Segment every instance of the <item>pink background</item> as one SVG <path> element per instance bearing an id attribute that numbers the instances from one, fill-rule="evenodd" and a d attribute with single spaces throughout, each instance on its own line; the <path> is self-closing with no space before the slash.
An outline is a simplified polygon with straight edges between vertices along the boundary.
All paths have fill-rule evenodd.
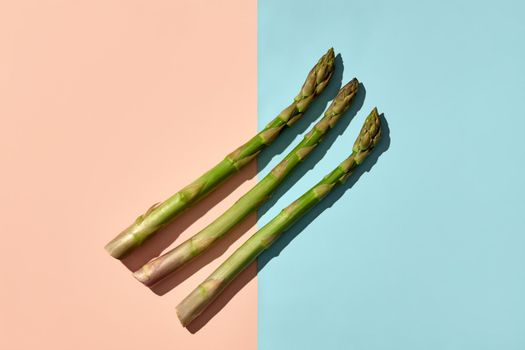
<path id="1" fill-rule="evenodd" d="M 247 271 L 208 312 L 187 330 L 180 326 L 173 307 L 236 247 L 232 238 L 153 291 L 136 282 L 127 268 L 104 251 L 103 245 L 155 202 L 165 198 L 203 172 L 256 131 L 256 1 L 39 1 L 3 1 L 0 5 L 0 98 L 2 179 L 1 183 L 2 241 L 2 286 L 0 290 L 0 349 L 256 349 L 257 290 L 254 265 Z M 159 238 L 152 241 L 124 263 L 132 269 L 173 241 L 179 242 L 202 227 L 230 204 L 253 183 L 256 168 L 253 163 L 207 200 L 185 214 Z M 237 237 L 253 230 L 255 220 L 254 215 L 232 235 Z"/>

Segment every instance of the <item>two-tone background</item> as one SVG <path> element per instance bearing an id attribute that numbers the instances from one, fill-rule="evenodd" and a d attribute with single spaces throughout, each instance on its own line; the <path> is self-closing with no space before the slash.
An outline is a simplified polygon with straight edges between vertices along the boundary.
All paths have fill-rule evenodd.
<path id="1" fill-rule="evenodd" d="M 276 1 L 47 1 L 26 0 L 0 2 L 0 108 L 1 222 L 0 349 L 19 349 L 501 349 L 525 349 L 525 166 L 525 117 L 522 106 L 525 99 L 525 6 L 519 1 Z M 142 252 L 149 258 L 159 253 L 155 247 L 183 240 L 211 221 L 269 170 L 318 118 L 340 86 L 355 76 L 363 83 L 355 105 L 315 152 L 291 175 L 268 204 L 234 231 L 233 236 L 187 270 L 152 292 L 135 281 L 126 267 L 106 254 L 103 245 L 150 205 L 183 186 L 265 125 L 294 97 L 313 63 L 331 46 L 340 54 L 332 83 L 299 123 L 289 130 L 252 165 L 231 179 L 216 193 L 180 218 L 179 224 Z M 363 119 L 374 105 L 383 113 L 388 125 L 385 140 L 355 180 L 335 192 L 294 227 L 235 282 L 190 331 L 180 327 L 173 307 L 243 240 L 348 155 Z M 124 261 L 131 270 L 142 262 L 137 258 Z"/>

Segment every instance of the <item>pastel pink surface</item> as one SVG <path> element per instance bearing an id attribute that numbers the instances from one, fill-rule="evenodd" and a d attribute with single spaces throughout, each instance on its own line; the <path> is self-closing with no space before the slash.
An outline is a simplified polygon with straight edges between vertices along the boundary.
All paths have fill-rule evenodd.
<path id="1" fill-rule="evenodd" d="M 256 349 L 257 290 L 254 265 L 243 277 L 247 282 L 221 310 L 194 334 L 181 327 L 175 313 L 175 305 L 200 282 L 245 238 L 213 256 L 214 260 L 162 297 L 137 282 L 126 267 L 103 251 L 104 244 L 156 201 L 162 200 L 206 170 L 256 131 L 256 2 L 236 0 L 220 1 L 32 1 L 1 1 L 0 8 L 0 152 L 2 168 L 1 194 L 2 232 L 2 286 L 0 290 L 0 349 Z M 253 184 L 256 166 L 252 165 L 226 185 L 230 189 L 240 186 L 187 229 L 174 243 L 180 242 L 212 220 Z M 255 217 L 251 218 L 237 234 L 254 231 Z M 180 220 L 187 226 L 197 217 L 187 215 Z M 204 213 L 211 205 L 209 201 L 195 209 Z M 217 201 L 229 191 L 224 190 L 210 201 Z"/>

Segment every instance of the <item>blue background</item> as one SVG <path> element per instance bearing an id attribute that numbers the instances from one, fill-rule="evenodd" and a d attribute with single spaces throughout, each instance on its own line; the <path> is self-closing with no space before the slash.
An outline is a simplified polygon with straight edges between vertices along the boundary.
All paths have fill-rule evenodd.
<path id="1" fill-rule="evenodd" d="M 366 115 L 376 105 L 388 122 L 387 136 L 375 154 L 353 181 L 333 193 L 259 259 L 259 346 L 260 350 L 299 349 L 525 349 L 525 136 L 525 1 L 361 1 L 261 0 L 259 4 L 258 65 L 259 129 L 292 100 L 312 65 L 331 46 L 342 56 L 330 86 L 299 123 L 285 133 L 259 160 L 262 177 L 302 136 L 343 83 L 355 76 L 364 84 L 354 106 L 321 145 L 260 211 L 259 227 L 346 157 Z"/>

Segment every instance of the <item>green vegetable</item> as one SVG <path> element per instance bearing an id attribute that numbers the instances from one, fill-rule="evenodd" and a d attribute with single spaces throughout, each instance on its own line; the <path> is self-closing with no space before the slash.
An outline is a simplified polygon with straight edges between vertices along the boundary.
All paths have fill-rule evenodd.
<path id="1" fill-rule="evenodd" d="M 326 176 L 317 184 L 281 212 L 273 219 L 252 236 L 242 245 L 225 261 L 202 283 L 177 306 L 177 314 L 183 326 L 186 326 L 202 312 L 224 289 L 237 275 L 254 261 L 260 253 L 266 249 L 289 227 L 308 210 L 320 201 L 339 183 L 344 182 L 355 168 L 364 161 L 372 149 L 378 142 L 381 134 L 380 121 L 377 111 L 375 107 L 367 118 L 361 131 L 354 144 L 352 154 L 334 170 Z"/>
<path id="2" fill-rule="evenodd" d="M 180 213 L 204 197 L 219 185 L 224 180 L 254 159 L 263 148 L 271 143 L 280 133 L 284 127 L 290 126 L 301 117 L 313 101 L 326 87 L 332 75 L 334 67 L 334 53 L 332 47 L 318 62 L 309 73 L 303 86 L 291 105 L 286 108 L 259 133 L 243 145 L 231 153 L 223 160 L 196 180 L 160 204 L 155 204 L 144 214 L 139 216 L 134 223 L 122 232 L 106 245 L 105 249 L 115 258 L 121 259 L 143 243 L 144 241 L 170 222 Z"/>
<path id="3" fill-rule="evenodd" d="M 322 138 L 335 124 L 349 107 L 358 89 L 359 84 L 357 79 L 353 79 L 341 89 L 325 113 L 323 118 L 319 121 L 296 147 L 266 176 L 227 210 L 204 229 L 162 256 L 152 260 L 133 274 L 137 279 L 148 286 L 153 285 L 189 261 L 209 248 L 249 214 L 254 211 L 265 201 L 269 198 L 271 194 L 292 170 L 320 143 Z"/>

